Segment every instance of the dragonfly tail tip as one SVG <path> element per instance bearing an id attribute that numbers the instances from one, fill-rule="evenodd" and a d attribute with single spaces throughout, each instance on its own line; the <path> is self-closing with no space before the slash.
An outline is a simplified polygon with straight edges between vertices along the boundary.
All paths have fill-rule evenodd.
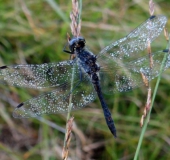
<path id="1" fill-rule="evenodd" d="M 116 137 L 117 139 L 117 134 L 116 133 L 113 134 L 115 139 Z"/>

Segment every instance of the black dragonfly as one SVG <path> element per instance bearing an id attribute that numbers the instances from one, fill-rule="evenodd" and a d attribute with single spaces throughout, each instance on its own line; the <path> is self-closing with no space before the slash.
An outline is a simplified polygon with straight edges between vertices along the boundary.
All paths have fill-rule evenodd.
<path id="1" fill-rule="evenodd" d="M 101 103 L 106 121 L 107 125 L 114 136 L 116 137 L 116 129 L 111 114 L 101 92 L 105 92 L 108 94 L 112 94 L 116 92 L 124 92 L 132 90 L 134 88 L 144 84 L 141 75 L 142 73 L 149 81 L 158 76 L 160 67 L 164 54 L 167 50 L 156 52 L 153 56 L 154 65 L 151 71 L 148 55 L 141 57 L 139 53 L 147 48 L 148 44 L 158 37 L 164 28 L 167 21 L 166 17 L 162 15 L 157 16 L 152 16 L 125 37 L 117 41 L 112 43 L 103 49 L 98 55 L 94 55 L 91 51 L 87 49 L 85 45 L 86 43 L 84 37 L 74 37 L 68 41 L 69 51 L 63 50 L 70 54 L 76 54 L 75 59 L 59 62 L 57 63 L 33 64 L 13 65 L 0 67 L 0 83 L 4 83 L 15 86 L 39 89 L 50 87 L 56 87 L 56 89 L 52 91 L 26 101 L 18 105 L 12 114 L 16 118 L 22 118 L 35 117 L 44 114 L 51 114 L 68 112 L 68 107 L 71 102 L 73 111 L 82 108 L 88 104 L 95 100 L 97 94 Z M 169 58 L 168 56 L 165 69 L 169 67 Z"/>

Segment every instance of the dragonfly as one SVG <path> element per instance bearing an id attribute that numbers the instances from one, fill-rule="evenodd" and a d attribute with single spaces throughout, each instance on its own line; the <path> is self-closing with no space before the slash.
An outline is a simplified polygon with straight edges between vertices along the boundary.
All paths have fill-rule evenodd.
<path id="1" fill-rule="evenodd" d="M 65 113 L 69 111 L 68 107 L 71 103 L 72 107 L 71 110 L 75 110 L 83 108 L 93 101 L 98 97 L 99 98 L 107 125 L 113 135 L 116 137 L 116 128 L 110 111 L 104 98 L 103 93 L 112 94 L 119 92 L 126 92 L 145 84 L 144 83 L 141 76 L 141 73 L 150 81 L 159 75 L 159 70 L 164 54 L 169 50 L 163 50 L 152 54 L 153 60 L 153 67 L 151 70 L 148 55 L 146 55 L 141 57 L 140 52 L 145 50 L 148 46 L 148 42 L 150 43 L 160 35 L 165 26 L 167 19 L 164 15 L 156 15 L 149 18 L 126 36 L 112 43 L 104 48 L 96 55 L 91 52 L 86 46 L 85 38 L 80 36 L 70 38 L 68 42 L 68 50 L 64 49 L 65 52 L 71 55 L 75 54 L 75 59 L 55 63 L 35 64 L 25 64 L 4 66 L 0 67 L 0 83 L 1 83 L 18 87 L 24 87 L 38 89 L 50 87 L 55 87 L 55 89 L 51 91 L 28 100 L 18 105 L 13 112 L 13 116 L 16 118 L 23 118 L 36 117 L 45 114 L 50 114 Z M 170 57 L 169 55 L 164 69 L 168 68 L 170 64 Z"/>

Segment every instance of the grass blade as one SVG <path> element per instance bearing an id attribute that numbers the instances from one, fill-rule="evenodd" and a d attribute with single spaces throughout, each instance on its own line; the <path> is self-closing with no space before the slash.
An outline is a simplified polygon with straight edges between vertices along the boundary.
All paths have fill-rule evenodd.
<path id="1" fill-rule="evenodd" d="M 146 118 L 145 123 L 144 121 L 144 126 L 143 126 L 139 140 L 135 154 L 134 159 L 134 160 L 138 160 L 137 159 L 139 156 L 139 152 L 141 147 L 145 132 L 146 132 L 146 128 L 147 128 L 150 117 L 154 102 L 158 88 L 161 78 L 162 72 L 163 72 L 167 57 L 169 53 L 170 52 L 166 53 L 165 53 L 160 69 L 159 75 L 157 80 L 155 88 L 153 94 L 151 104 L 151 106 Z M 169 49 L 170 45 L 170 42 L 168 42 L 168 44 L 166 48 Z"/>

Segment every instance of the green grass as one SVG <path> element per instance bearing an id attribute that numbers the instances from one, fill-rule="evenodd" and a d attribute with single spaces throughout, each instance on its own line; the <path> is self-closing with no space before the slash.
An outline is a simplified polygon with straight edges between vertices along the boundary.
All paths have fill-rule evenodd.
<path id="1" fill-rule="evenodd" d="M 62 1 L 53 0 L 40 1 L 42 0 L 30 1 L 21 0 L 9 1 L 11 0 L 4 1 L 0 0 L 0 66 L 4 65 L 29 63 L 30 64 L 39 64 L 43 63 L 56 62 L 69 59 L 69 55 L 62 52 L 63 47 L 67 41 L 67 32 L 71 34 L 69 24 L 69 14 L 71 10 L 71 1 L 62 0 Z M 147 88 L 141 87 L 131 92 L 114 94 L 115 95 L 105 95 L 106 102 L 111 110 L 117 129 L 118 138 L 114 139 L 106 125 L 100 104 L 98 100 L 90 104 L 84 109 L 71 113 L 75 118 L 76 128 L 74 130 L 69 151 L 71 159 L 89 159 L 110 160 L 125 159 L 130 160 L 134 158 L 141 131 L 139 123 L 146 100 L 147 92 Z M 49 115 L 43 116 L 44 123 L 34 118 L 24 119 L 13 119 L 12 112 L 16 105 L 30 98 L 43 93 L 43 91 L 5 86 L 0 83 L 0 159 L 5 160 L 9 159 L 14 160 L 22 159 L 35 160 L 56 160 L 61 159 L 61 154 L 64 138 L 64 133 L 58 130 L 56 125 L 65 128 L 66 118 L 66 114 Z M 135 2 L 135 1 L 114 0 L 112 1 L 91 1 L 87 0 L 82 2 L 82 35 L 86 38 L 87 46 L 96 54 L 105 46 L 118 39 L 126 35 L 132 30 L 149 17 L 147 0 Z M 163 73 L 154 102 L 150 120 L 145 133 L 139 153 L 138 160 L 156 160 L 154 159 L 165 160 L 170 159 L 170 148 L 169 144 L 170 130 L 170 123 L 169 119 L 170 111 L 170 96 L 169 92 L 170 86 L 170 69 Z M 156 4 L 155 9 L 155 14 L 165 14 L 169 19 L 170 15 L 169 9 L 170 2 L 163 0 L 155 0 Z M 167 43 L 162 34 L 152 45 L 152 50 L 156 51 L 164 49 Z M 151 83 L 153 92 L 157 80 L 153 80 Z M 31 19 L 27 19 L 25 13 L 28 9 Z M 169 20 L 166 28 L 170 28 Z M 21 8 L 26 6 L 27 10 Z"/>

